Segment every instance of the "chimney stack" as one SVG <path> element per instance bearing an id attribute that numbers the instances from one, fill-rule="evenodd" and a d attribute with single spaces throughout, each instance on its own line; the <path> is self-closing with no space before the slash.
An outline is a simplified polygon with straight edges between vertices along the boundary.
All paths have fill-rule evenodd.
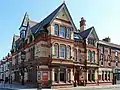
<path id="1" fill-rule="evenodd" d="M 110 37 L 105 37 L 107 38 L 101 39 L 106 42 L 111 42 L 111 41 Z"/>
<path id="2" fill-rule="evenodd" d="M 82 17 L 80 23 L 80 32 L 81 32 L 85 30 L 86 23 L 85 25 L 86 20 Z"/>

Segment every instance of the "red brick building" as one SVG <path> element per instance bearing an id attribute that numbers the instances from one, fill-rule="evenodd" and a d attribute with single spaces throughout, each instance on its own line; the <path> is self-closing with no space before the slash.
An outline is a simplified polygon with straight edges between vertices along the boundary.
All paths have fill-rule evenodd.
<path id="1" fill-rule="evenodd" d="M 119 61 L 120 55 L 120 46 L 116 44 L 114 44 L 110 42 L 110 38 L 109 37 L 104 39 L 103 40 L 98 42 L 99 54 L 99 84 L 118 84 L 119 82 L 120 76 L 119 78 L 120 74 L 118 71 L 119 71 L 120 63 L 120 59 Z M 116 72 L 114 71 L 117 70 Z"/>
<path id="2" fill-rule="evenodd" d="M 119 51 L 119 45 L 114 45 L 110 43 L 104 44 L 101 40 L 100 42 L 94 27 L 91 27 L 85 30 L 85 22 L 84 18 L 81 18 L 80 25 L 80 30 L 77 29 L 73 21 L 71 16 L 65 3 L 62 3 L 60 6 L 44 19 L 40 22 L 36 22 L 31 20 L 26 12 L 21 25 L 19 29 L 20 31 L 20 35 L 14 35 L 13 38 L 11 53 L 12 53 L 12 68 L 11 66 L 13 81 L 20 82 L 22 81 L 22 68 L 24 65 L 24 79 L 25 83 L 30 83 L 36 85 L 38 84 L 36 83 L 42 83 L 43 88 L 44 87 L 48 86 L 52 88 L 66 87 L 70 87 L 84 85 L 84 86 L 89 85 L 97 85 L 103 83 L 110 83 L 112 82 L 112 71 L 113 66 L 115 66 L 115 62 L 117 63 L 118 60 L 114 61 L 114 59 L 113 58 L 113 61 L 109 59 L 111 66 L 110 66 L 106 68 L 106 63 L 105 65 L 101 66 L 102 63 L 100 58 L 101 54 L 102 51 L 100 51 L 101 45 L 111 47 L 117 48 Z M 23 64 L 23 60 L 21 58 L 21 51 L 25 51 L 25 55 L 26 57 Z M 101 81 L 104 76 L 106 77 L 106 71 L 107 71 L 107 77 L 108 75 L 111 79 L 108 81 L 109 78 L 107 78 L 107 81 Z M 100 74 L 104 70 L 105 74 Z M 118 77 L 114 73 L 113 77 Z M 111 49 L 111 52 L 114 52 L 114 49 Z M 106 69 L 105 71 L 103 68 L 104 66 Z M 112 57 L 114 58 L 114 54 L 110 54 L 113 55 Z M 120 57 L 118 56 L 117 55 L 116 59 Z M 106 53 L 105 56 L 108 56 Z M 108 61 L 104 61 L 105 63 L 107 62 Z M 109 71 L 111 74 L 111 76 L 110 76 Z"/>

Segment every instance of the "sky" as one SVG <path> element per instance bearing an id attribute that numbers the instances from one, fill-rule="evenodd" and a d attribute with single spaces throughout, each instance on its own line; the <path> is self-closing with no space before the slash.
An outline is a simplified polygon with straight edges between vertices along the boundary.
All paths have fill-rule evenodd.
<path id="1" fill-rule="evenodd" d="M 1 0 L 0 5 L 0 46 L 0 59 L 7 55 L 8 51 L 9 53 L 12 45 L 12 43 L 13 35 L 15 34 L 19 35 L 19 28 L 22 22 L 23 17 L 26 11 L 29 15 L 30 19 L 35 21 L 39 22 L 43 19 L 53 11 L 60 5 L 65 1 L 66 4 L 68 9 L 77 28 L 79 29 L 79 22 L 82 16 L 83 17 L 84 17 L 86 21 L 86 29 L 92 26 L 94 26 L 100 40 L 101 39 L 102 39 L 109 36 L 111 38 L 111 42 L 113 43 L 120 44 L 120 39 L 119 41 L 120 35 L 120 0 Z"/>

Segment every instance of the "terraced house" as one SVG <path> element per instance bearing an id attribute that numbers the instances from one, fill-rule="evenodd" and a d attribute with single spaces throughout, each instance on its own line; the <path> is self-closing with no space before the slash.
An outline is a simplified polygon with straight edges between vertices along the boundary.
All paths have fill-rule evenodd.
<path id="1" fill-rule="evenodd" d="M 36 85 L 41 82 L 43 87 L 44 87 L 48 86 L 52 88 L 67 87 L 79 86 L 84 85 L 84 86 L 89 85 L 96 85 L 100 84 L 103 73 L 101 74 L 102 71 L 104 71 L 104 75 L 106 78 L 106 70 L 107 72 L 107 76 L 111 77 L 110 81 L 107 82 L 112 82 L 111 80 L 116 78 L 118 74 L 113 74 L 113 78 L 112 75 L 112 66 L 108 67 L 108 69 L 103 68 L 100 63 L 101 63 L 102 59 L 100 59 L 100 53 L 101 44 L 104 45 L 99 39 L 95 29 L 93 26 L 87 29 L 85 29 L 85 22 L 86 22 L 83 17 L 81 18 L 80 23 L 80 27 L 81 28 L 77 29 L 74 23 L 67 7 L 65 3 L 62 3 L 60 6 L 44 19 L 40 22 L 32 21 L 27 13 L 25 13 L 22 23 L 19 29 L 20 31 L 20 35 L 14 35 L 13 38 L 11 53 L 12 55 L 12 63 L 11 68 L 10 68 L 13 81 L 18 82 L 22 82 L 24 79 L 25 83 L 30 83 Z M 119 56 L 116 56 L 116 62 L 112 62 L 118 64 L 118 60 Z M 118 48 L 117 50 L 120 50 L 119 45 L 118 46 L 114 46 L 114 48 Z M 107 46 L 113 47 L 112 44 L 108 43 Z M 22 54 L 24 50 L 25 55 L 24 60 Z M 115 64 L 112 65 L 115 66 Z M 111 75 L 109 73 L 110 71 Z"/>
<path id="2" fill-rule="evenodd" d="M 111 41 L 109 37 L 107 38 L 106 38 L 102 40 L 101 39 L 98 43 L 99 53 L 99 67 L 100 65 L 99 70 L 99 84 L 119 84 L 120 82 L 120 74 L 119 70 L 120 72 L 119 66 L 120 68 L 120 59 L 119 61 L 120 55 L 120 46 L 116 44 L 111 43 Z"/>

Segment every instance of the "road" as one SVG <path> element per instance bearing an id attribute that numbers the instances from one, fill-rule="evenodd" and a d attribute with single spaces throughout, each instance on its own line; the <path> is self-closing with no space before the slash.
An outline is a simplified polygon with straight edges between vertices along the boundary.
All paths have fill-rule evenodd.
<path id="1" fill-rule="evenodd" d="M 15 90 L 13 89 L 12 89 L 0 88 L 0 90 Z"/>

